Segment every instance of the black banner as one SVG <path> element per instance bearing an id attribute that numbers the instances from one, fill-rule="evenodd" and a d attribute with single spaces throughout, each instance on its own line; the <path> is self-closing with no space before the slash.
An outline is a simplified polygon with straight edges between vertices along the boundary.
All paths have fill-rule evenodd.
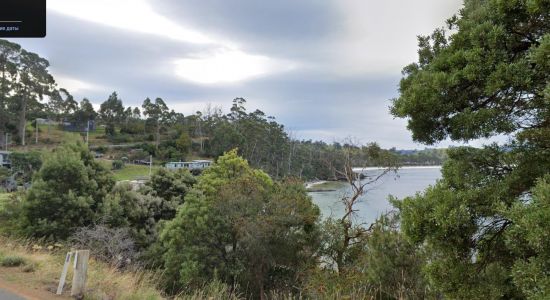
<path id="1" fill-rule="evenodd" d="M 46 0 L 0 0 L 0 37 L 46 37 Z"/>

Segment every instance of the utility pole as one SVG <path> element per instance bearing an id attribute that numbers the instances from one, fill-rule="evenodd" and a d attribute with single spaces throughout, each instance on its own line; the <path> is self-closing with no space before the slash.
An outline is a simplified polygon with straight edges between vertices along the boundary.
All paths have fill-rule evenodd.
<path id="1" fill-rule="evenodd" d="M 5 141 L 5 151 L 8 151 L 8 139 L 9 133 L 6 133 L 5 136 L 6 136 Z"/>
<path id="2" fill-rule="evenodd" d="M 36 134 L 35 135 L 35 144 L 38 144 L 38 119 L 35 119 Z"/>
<path id="3" fill-rule="evenodd" d="M 86 138 L 86 143 L 88 146 L 89 142 L 89 125 L 90 127 L 89 123 L 90 123 L 88 119 L 87 123 Z"/>
<path id="4" fill-rule="evenodd" d="M 199 117 L 198 124 L 199 135 L 200 141 L 201 153 L 205 152 L 204 151 L 204 143 L 202 135 L 202 131 L 201 124 L 202 121 Z"/>
<path id="5" fill-rule="evenodd" d="M 149 177 L 151 177 L 152 171 L 152 155 L 150 155 L 150 159 L 149 166 L 150 167 L 149 170 Z"/>

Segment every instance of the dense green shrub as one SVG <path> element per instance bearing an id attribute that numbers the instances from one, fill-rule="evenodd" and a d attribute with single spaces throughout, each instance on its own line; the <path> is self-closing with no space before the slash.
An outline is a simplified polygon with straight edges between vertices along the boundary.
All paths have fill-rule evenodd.
<path id="1" fill-rule="evenodd" d="M 363 226 L 359 228 L 364 234 L 362 238 L 355 240 L 345 253 L 345 257 L 339 266 L 335 266 L 332 252 L 343 244 L 342 230 L 338 227 L 343 225 L 339 222 L 329 219 L 324 222 L 322 228 L 323 244 L 319 252 L 323 263 L 318 265 L 307 272 L 306 281 L 302 293 L 314 299 L 337 299 L 347 297 L 353 299 L 368 299 L 372 298 L 389 299 L 435 299 L 437 294 L 431 290 L 422 269 L 426 260 L 423 250 L 406 239 L 399 229 L 399 217 L 395 212 L 379 217 L 368 229 Z"/>
<path id="2" fill-rule="evenodd" d="M 23 203 L 25 196 L 25 192 L 21 190 L 11 194 L 3 200 L 0 204 L 0 233 L 7 235 L 13 235 L 18 233 L 20 228 L 20 224 L 23 210 Z"/>
<path id="3" fill-rule="evenodd" d="M 114 124 L 107 124 L 105 128 L 105 133 L 109 138 L 113 137 L 116 133 L 116 129 Z"/>
<path id="4" fill-rule="evenodd" d="M 157 225 L 159 221 L 173 218 L 180 203 L 179 198 L 175 197 L 168 200 L 149 194 L 144 194 L 134 190 L 129 183 L 119 183 L 114 187 L 112 192 L 105 198 L 105 215 L 104 220 L 106 224 L 112 227 L 128 227 L 133 238 L 140 249 L 146 248 L 152 244 L 157 238 Z"/>
<path id="5" fill-rule="evenodd" d="M 124 168 L 125 164 L 123 160 L 113 160 L 112 163 L 112 169 L 115 170 L 119 170 Z"/>
<path id="6" fill-rule="evenodd" d="M 507 214 L 511 221 L 511 227 L 509 231 L 506 235 L 506 243 L 513 253 L 518 254 L 518 259 L 515 260 L 512 269 L 512 275 L 514 283 L 523 293 L 529 299 L 546 299 L 550 297 L 550 183 L 550 175 L 547 175 L 539 180 L 532 190 L 532 197 L 528 203 L 516 203 L 512 209 Z M 520 257 L 520 253 L 531 253 L 531 257 Z"/>
<path id="7" fill-rule="evenodd" d="M 188 133 L 184 132 L 177 138 L 176 143 L 176 147 L 184 156 L 186 155 L 190 152 L 192 145 L 192 141 Z"/>
<path id="8" fill-rule="evenodd" d="M 142 150 L 150 155 L 152 155 L 154 156 L 156 152 L 156 149 L 154 145 L 152 144 L 147 143 L 143 143 L 138 146 L 142 149 Z"/>
<path id="9" fill-rule="evenodd" d="M 162 168 L 154 173 L 151 178 L 144 187 L 138 190 L 133 188 L 129 183 L 120 183 L 116 185 L 111 193 L 106 197 L 105 204 L 105 220 L 107 224 L 113 227 L 128 227 L 139 248 L 143 249 L 148 247 L 156 241 L 159 221 L 173 219 L 176 214 L 177 209 L 185 200 L 187 194 L 196 181 L 195 177 L 190 174 L 188 170 L 183 169 L 172 171 Z"/>
<path id="10" fill-rule="evenodd" d="M 123 133 L 119 133 L 115 135 L 110 135 L 109 138 L 108 138 L 111 143 L 116 144 L 120 144 L 129 143 L 133 141 L 133 136 L 128 134 Z"/>
<path id="11" fill-rule="evenodd" d="M 139 122 L 133 121 L 134 122 L 130 122 L 127 124 L 122 124 L 120 128 L 120 133 L 122 134 L 137 135 L 141 135 L 145 131 L 145 127 L 143 122 Z"/>
<path id="12" fill-rule="evenodd" d="M 175 218 L 163 227 L 160 239 L 165 252 L 163 256 L 166 274 L 170 281 L 170 288 L 177 290 L 188 288 L 197 288 L 214 279 L 218 279 L 232 286 L 236 285 L 247 287 L 245 292 L 258 296 L 272 289 L 289 290 L 291 286 L 295 285 L 298 272 L 311 266 L 318 243 L 318 233 L 316 224 L 319 216 L 319 210 L 311 201 L 302 184 L 295 182 L 274 183 L 264 172 L 250 168 L 245 160 L 237 156 L 236 151 L 231 151 L 218 159 L 217 163 L 203 173 L 197 184 L 186 197 Z"/>
<path id="13" fill-rule="evenodd" d="M 182 204 L 185 196 L 197 181 L 197 180 L 187 169 L 169 170 L 164 168 L 160 168 L 152 175 L 150 180 L 146 184 L 145 189 L 141 192 L 160 197 L 168 201 L 176 199 L 179 204 Z"/>
<path id="14" fill-rule="evenodd" d="M 104 154 L 107 152 L 108 148 L 104 146 L 98 146 L 95 148 L 95 152 L 101 153 Z"/>
<path id="15" fill-rule="evenodd" d="M 424 269 L 433 288 L 441 292 L 444 299 L 549 299 L 548 260 L 549 208 L 546 203 L 545 189 L 534 186 L 549 174 L 550 166 L 550 58 L 550 1 L 532 1 L 466 0 L 460 13 L 446 21 L 450 31 L 438 28 L 431 35 L 419 37 L 419 59 L 404 68 L 398 98 L 394 99 L 391 110 L 394 116 L 406 119 L 415 141 L 431 144 L 452 140 L 463 143 L 493 138 L 502 142 L 477 147 L 458 147 L 447 150 L 448 157 L 442 170 L 442 177 L 434 186 L 415 196 L 406 198 L 399 206 L 402 220 L 401 229 L 408 239 L 425 248 L 429 258 Z"/>
<path id="16" fill-rule="evenodd" d="M 373 225 L 369 234 L 366 240 L 365 246 L 359 258 L 355 271 L 361 272 L 362 278 L 365 285 L 369 286 L 379 294 L 385 295 L 392 299 L 425 299 L 436 298 L 434 292 L 430 290 L 427 280 L 423 273 L 422 269 L 427 258 L 422 248 L 417 246 L 409 241 L 399 230 L 399 216 L 396 214 L 389 214 L 380 217 Z"/>
<path id="17" fill-rule="evenodd" d="M 11 255 L 13 256 L 5 256 L 0 258 L 0 266 L 7 267 L 16 267 L 21 266 L 26 264 L 26 260 L 23 257 L 19 256 L 15 256 Z"/>
<path id="18" fill-rule="evenodd" d="M 18 179 L 24 182 L 29 182 L 36 171 L 37 172 L 39 170 L 42 164 L 42 153 L 35 151 L 29 152 L 14 152 L 10 154 L 11 165 L 11 169 L 12 173 L 18 173 Z"/>
<path id="19" fill-rule="evenodd" d="M 58 148 L 46 158 L 42 167 L 35 177 L 23 204 L 22 219 L 22 229 L 25 234 L 34 237 L 44 237 L 58 239 L 64 239 L 71 235 L 76 228 L 87 226 L 98 220 L 102 215 L 104 198 L 114 185 L 114 180 L 110 172 L 96 162 L 87 148 L 80 143 L 66 144 Z"/>
<path id="20" fill-rule="evenodd" d="M 10 170 L 6 168 L 0 166 L 0 188 L 2 183 L 3 184 L 6 179 L 10 176 Z"/>

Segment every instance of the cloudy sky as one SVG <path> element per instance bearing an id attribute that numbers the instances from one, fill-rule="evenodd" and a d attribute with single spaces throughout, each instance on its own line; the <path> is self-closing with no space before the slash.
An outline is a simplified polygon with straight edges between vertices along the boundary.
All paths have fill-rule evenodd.
<path id="1" fill-rule="evenodd" d="M 378 141 L 383 147 L 420 148 L 425 147 L 412 142 L 404 120 L 395 119 L 388 113 L 389 99 L 396 97 L 402 67 L 416 60 L 416 35 L 429 33 L 461 8 L 462 0 L 282 0 L 270 1 L 248 0 L 155 0 L 48 0 L 48 36 L 44 39 L 11 39 L 50 60 L 51 70 L 61 87 L 65 87 L 79 99 L 87 96 L 95 105 L 103 102 L 112 91 L 117 91 L 126 106 L 139 106 L 146 97 L 161 97 L 175 110 L 188 115 L 202 109 L 209 103 L 228 109 L 234 97 L 246 97 L 250 111 L 257 108 L 276 117 L 296 138 L 321 139 L 330 142 L 352 136 L 362 142 Z"/>

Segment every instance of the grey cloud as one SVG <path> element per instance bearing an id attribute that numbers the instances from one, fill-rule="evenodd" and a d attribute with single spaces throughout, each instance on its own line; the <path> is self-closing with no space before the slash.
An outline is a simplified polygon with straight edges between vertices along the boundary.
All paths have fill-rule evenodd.
<path id="1" fill-rule="evenodd" d="M 233 1 L 223 1 L 213 0 L 201 1 L 200 5 L 193 1 L 165 0 L 152 3 L 158 12 L 170 17 L 184 25 L 191 26 L 216 36 L 233 40 L 248 51 L 279 58 L 283 58 L 305 62 L 313 62 L 325 59 L 331 54 L 325 48 L 331 43 L 341 30 L 343 20 L 339 16 L 335 8 L 334 1 L 305 0 L 301 1 L 288 0 L 270 1 L 241 0 Z"/>
<path id="2" fill-rule="evenodd" d="M 316 40 L 331 33 L 335 28 L 336 17 L 331 1 L 304 0 L 300 1 L 290 0 L 268 1 L 245 0 L 227 1 L 207 0 L 201 1 L 199 5 L 194 1 L 168 0 L 151 2 L 155 10 L 184 24 L 193 26 L 207 32 L 230 37 L 240 40 L 253 41 L 258 44 L 268 41 L 291 41 Z"/>

